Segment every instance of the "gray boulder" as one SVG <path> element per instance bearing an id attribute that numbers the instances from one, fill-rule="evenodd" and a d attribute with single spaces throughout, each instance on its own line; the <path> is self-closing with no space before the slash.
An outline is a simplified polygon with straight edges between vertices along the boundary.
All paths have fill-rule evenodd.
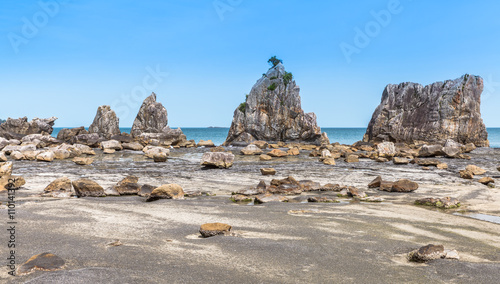
<path id="1" fill-rule="evenodd" d="M 483 90 L 483 78 L 467 74 L 457 79 L 434 83 L 426 86 L 408 82 L 397 85 L 387 85 L 382 95 L 381 103 L 376 109 L 368 126 L 364 141 L 376 142 L 385 141 L 412 143 L 422 141 L 429 143 L 443 145 L 447 139 L 452 139 L 462 144 L 472 143 L 480 147 L 488 147 L 489 143 L 487 139 L 488 135 L 480 113 L 480 97 Z"/>
<path id="2" fill-rule="evenodd" d="M 29 123 L 26 117 L 16 119 L 8 118 L 4 123 L 0 124 L 0 136 L 9 139 L 20 139 L 26 135 L 33 134 L 48 134 L 50 135 L 53 131 L 53 127 L 56 117 L 46 118 L 45 119 L 33 118 Z"/>
<path id="3" fill-rule="evenodd" d="M 168 116 L 166 108 L 159 102 L 156 101 L 156 95 L 157 94 L 153 93 L 144 100 L 135 119 L 131 131 L 132 136 L 137 136 L 143 133 L 161 133 L 168 124 Z"/>

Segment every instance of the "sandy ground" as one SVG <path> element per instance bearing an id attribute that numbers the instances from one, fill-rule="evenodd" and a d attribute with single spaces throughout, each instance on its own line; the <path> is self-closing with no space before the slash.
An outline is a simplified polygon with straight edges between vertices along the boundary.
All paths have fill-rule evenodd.
<path id="1" fill-rule="evenodd" d="M 475 164 L 489 171 L 484 176 L 499 177 L 500 151 L 492 149 L 477 149 L 472 154 L 472 161 L 438 158 L 449 164 L 449 170 L 424 170 L 415 165 L 382 164 L 362 159 L 360 163 L 348 164 L 339 159 L 336 166 L 323 165 L 303 152 L 300 156 L 262 162 L 256 157 L 237 156 L 233 168 L 202 170 L 198 162 L 206 149 L 175 149 L 167 163 L 154 163 L 138 153 L 124 151 L 111 155 L 98 155 L 93 165 L 77 166 L 69 160 L 49 163 L 24 161 L 14 161 L 14 173 L 25 176 L 27 185 L 17 192 L 17 263 L 21 264 L 33 255 L 45 252 L 55 253 L 66 261 L 66 269 L 55 272 L 38 271 L 24 276 L 10 277 L 4 264 L 0 269 L 0 282 L 11 283 L 232 283 L 441 283 L 498 283 L 500 276 L 500 224 L 474 219 L 464 215 L 480 213 L 500 217 L 500 189 L 487 187 L 477 182 L 458 178 L 458 171 L 468 164 Z M 278 173 L 274 178 L 293 176 L 298 179 L 310 179 L 322 183 L 336 183 L 355 186 L 373 196 L 384 197 L 384 203 L 359 203 L 347 199 L 337 204 L 293 203 L 270 203 L 262 205 L 245 205 L 232 203 L 229 198 L 231 192 L 255 186 L 261 178 L 269 182 L 274 177 L 263 177 L 258 170 L 262 167 L 274 167 Z M 105 187 L 111 186 L 129 174 L 140 176 L 139 182 L 155 185 L 178 183 L 187 191 L 202 190 L 217 195 L 174 200 L 163 200 L 147 203 L 140 196 L 64 199 L 42 198 L 37 195 L 55 178 L 66 176 L 73 180 L 82 177 L 90 178 Z M 408 252 L 429 243 L 444 245 L 446 249 L 457 249 L 461 260 L 440 260 L 422 264 L 408 263 L 405 256 Z M 389 181 L 406 178 L 419 182 L 420 188 L 412 193 L 389 193 L 367 188 L 367 184 L 378 175 Z M 459 198 L 463 206 L 456 210 L 437 210 L 413 205 L 415 198 L 452 196 Z M 223 222 L 232 225 L 236 236 L 219 236 L 206 239 L 200 238 L 198 232 L 200 225 L 209 222 Z M 2 255 L 7 254 L 7 235 L 2 228 L 2 249 Z M 6 226 L 7 213 L 5 207 L 1 207 L 2 225 Z M 124 245 L 114 247 L 106 244 L 119 239 Z M 0 201 L 5 204 L 7 194 L 0 192 Z M 318 195 L 332 195 L 332 193 L 311 193 Z"/>

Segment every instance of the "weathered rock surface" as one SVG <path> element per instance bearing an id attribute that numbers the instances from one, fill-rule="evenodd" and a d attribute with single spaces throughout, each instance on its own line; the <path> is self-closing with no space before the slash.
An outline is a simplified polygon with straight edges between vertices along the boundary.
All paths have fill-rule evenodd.
<path id="1" fill-rule="evenodd" d="M 127 176 L 115 185 L 114 184 L 113 189 L 117 191 L 120 195 L 132 195 L 136 194 L 140 191 L 141 187 L 138 183 L 138 177 L 134 176 Z"/>
<path id="2" fill-rule="evenodd" d="M 391 191 L 394 192 L 408 192 L 415 191 L 419 187 L 417 183 L 406 179 L 402 179 L 397 181 L 392 185 Z"/>
<path id="3" fill-rule="evenodd" d="M 103 187 L 91 180 L 84 178 L 80 179 L 72 182 L 75 192 L 78 197 L 103 197 L 107 195 L 105 195 Z"/>
<path id="4" fill-rule="evenodd" d="M 60 130 L 57 136 L 57 139 L 64 142 L 68 142 L 74 137 L 81 134 L 88 134 L 88 132 L 89 131 L 85 130 L 84 126 L 80 126 L 82 127 L 68 129 L 70 128 L 65 128 Z"/>
<path id="5" fill-rule="evenodd" d="M 69 142 L 72 144 L 80 144 L 95 148 L 99 147 L 100 142 L 104 140 L 104 138 L 102 138 L 96 133 L 90 133 L 88 134 L 80 134 L 71 138 Z"/>
<path id="6" fill-rule="evenodd" d="M 396 150 L 394 143 L 390 142 L 382 142 L 377 145 L 377 150 L 380 158 L 381 157 L 392 157 L 397 153 Z"/>
<path id="7" fill-rule="evenodd" d="M 37 155 L 36 154 L 36 159 L 39 161 L 52 162 L 54 160 L 55 156 L 53 152 L 51 151 L 44 151 Z"/>
<path id="8" fill-rule="evenodd" d="M 120 142 L 116 140 L 107 140 L 109 141 L 105 141 L 101 142 L 101 148 L 104 150 L 108 149 L 115 150 L 122 150 L 123 148 Z"/>
<path id="9" fill-rule="evenodd" d="M 259 160 L 263 161 L 267 161 L 272 160 L 272 157 L 269 155 L 265 154 L 261 154 L 259 157 Z"/>
<path id="10" fill-rule="evenodd" d="M 104 138 L 109 139 L 114 135 L 120 134 L 119 125 L 119 119 L 114 111 L 108 105 L 104 105 L 98 107 L 96 115 L 93 122 L 89 128 L 89 133 L 95 133 Z"/>
<path id="11" fill-rule="evenodd" d="M 56 119 L 58 118 L 54 117 L 43 119 L 33 118 L 29 123 L 26 117 L 16 119 L 8 118 L 5 123 L 0 124 L 0 136 L 9 139 L 20 139 L 26 135 L 33 134 L 51 134 L 53 131 L 53 126 Z"/>
<path id="12" fill-rule="evenodd" d="M 424 262 L 437 259 L 444 258 L 446 255 L 443 245 L 437 245 L 429 244 L 409 253 L 408 255 L 408 259 L 409 261 L 418 262 Z"/>
<path id="13" fill-rule="evenodd" d="M 143 133 L 161 133 L 168 124 L 168 116 L 166 108 L 159 102 L 156 101 L 156 95 L 157 94 L 153 93 L 144 100 L 135 119 L 131 131 L 132 136 L 137 136 Z"/>
<path id="14" fill-rule="evenodd" d="M 460 207 L 460 202 L 458 199 L 450 197 L 439 198 L 435 198 L 430 197 L 426 198 L 422 198 L 415 201 L 415 204 L 418 205 L 433 206 L 435 207 L 447 209 Z"/>
<path id="15" fill-rule="evenodd" d="M 212 140 L 200 140 L 197 145 L 197 147 L 215 147 L 215 145 Z"/>
<path id="16" fill-rule="evenodd" d="M 207 167 L 229 168 L 233 165 L 235 155 L 229 152 L 207 152 L 202 155 L 201 165 Z"/>
<path id="17" fill-rule="evenodd" d="M 44 190 L 44 194 L 43 192 L 42 196 L 47 196 L 61 198 L 67 198 L 72 196 L 73 192 L 73 187 L 72 183 L 70 179 L 66 177 L 62 177 L 52 181 Z"/>
<path id="18" fill-rule="evenodd" d="M 382 95 L 381 103 L 376 109 L 368 126 L 364 141 L 387 141 L 412 143 L 416 141 L 425 141 L 443 145 L 447 138 L 462 144 L 473 143 L 477 146 L 484 147 L 489 146 L 486 129 L 480 114 L 480 97 L 483 90 L 483 78 L 467 74 L 457 79 L 434 83 L 426 86 L 415 83 L 402 83 L 398 85 L 387 85 Z"/>
<path id="19" fill-rule="evenodd" d="M 223 235 L 229 232 L 232 228 L 230 225 L 222 223 L 207 223 L 202 225 L 201 226 L 199 232 L 205 238 L 214 236 L 219 235 Z"/>
<path id="20" fill-rule="evenodd" d="M 261 168 L 260 171 L 262 175 L 274 175 L 276 174 L 276 170 L 273 168 Z"/>
<path id="21" fill-rule="evenodd" d="M 226 140 L 225 145 L 241 142 L 248 143 L 258 140 L 271 141 L 306 141 L 320 144 L 321 131 L 316 122 L 316 115 L 313 113 L 304 113 L 301 107 L 300 90 L 293 79 L 286 78 L 292 74 L 286 72 L 284 67 L 281 63 L 270 69 L 264 76 L 260 78 L 252 88 L 244 104 L 235 109 L 233 120 Z"/>
<path id="22" fill-rule="evenodd" d="M 486 185 L 490 184 L 491 183 L 495 183 L 495 180 L 493 178 L 489 177 L 482 177 L 482 178 L 478 180 L 478 182 L 483 184 Z"/>
<path id="23" fill-rule="evenodd" d="M 283 151 L 279 149 L 274 149 L 267 153 L 268 156 L 275 157 L 283 157 L 288 156 L 288 153 Z"/>
<path id="24" fill-rule="evenodd" d="M 247 146 L 240 151 L 242 155 L 259 155 L 263 153 L 263 152 L 260 148 L 253 144 L 251 144 Z"/>
<path id="25" fill-rule="evenodd" d="M 149 196 L 146 201 L 151 202 L 149 201 L 154 201 L 160 199 L 183 199 L 184 197 L 184 192 L 181 186 L 177 184 L 166 184 L 161 186 L 154 189 Z"/>
<path id="26" fill-rule="evenodd" d="M 19 267 L 17 271 L 17 275 L 24 275 L 34 271 L 34 270 L 49 271 L 54 271 L 59 270 L 63 268 L 65 264 L 64 260 L 58 256 L 51 253 L 43 253 L 31 257 L 30 259 Z"/>
<path id="27" fill-rule="evenodd" d="M 483 169 L 477 166 L 473 165 L 467 165 L 466 167 L 466 171 L 467 170 L 471 172 L 475 175 L 481 175 L 486 173 L 486 170 Z"/>

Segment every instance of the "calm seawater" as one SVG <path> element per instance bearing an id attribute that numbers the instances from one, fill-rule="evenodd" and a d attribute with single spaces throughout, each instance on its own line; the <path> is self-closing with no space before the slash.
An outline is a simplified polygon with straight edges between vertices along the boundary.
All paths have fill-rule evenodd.
<path id="1" fill-rule="evenodd" d="M 182 128 L 181 126 L 182 131 L 186 135 L 188 140 L 194 139 L 197 143 L 200 139 L 207 140 L 212 140 L 214 144 L 219 145 L 223 143 L 227 136 L 229 128 L 198 128 L 188 127 Z M 357 141 L 362 140 L 363 136 L 366 132 L 366 128 L 321 128 L 322 132 L 326 132 L 331 142 L 338 142 L 342 144 L 352 144 Z M 500 128 L 487 128 L 489 141 L 490 141 L 490 147 L 496 148 L 500 148 Z M 52 136 L 56 137 L 58 132 L 63 128 L 54 128 Z M 131 128 L 119 128 L 123 132 L 130 133 Z M 171 127 L 172 129 L 176 129 L 178 127 Z"/>

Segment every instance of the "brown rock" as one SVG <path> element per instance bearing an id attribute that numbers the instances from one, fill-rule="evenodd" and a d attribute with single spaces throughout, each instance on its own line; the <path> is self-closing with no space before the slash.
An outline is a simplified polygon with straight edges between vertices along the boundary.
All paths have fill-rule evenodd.
<path id="1" fill-rule="evenodd" d="M 299 149 L 294 147 L 294 148 L 289 149 L 287 152 L 288 155 L 292 156 L 296 156 L 300 154 Z"/>
<path id="2" fill-rule="evenodd" d="M 481 175 L 487 172 L 483 169 L 474 165 L 468 165 L 467 167 L 466 165 L 466 170 L 470 171 L 474 175 Z"/>
<path id="3" fill-rule="evenodd" d="M 447 255 L 445 254 L 443 245 L 434 245 L 430 244 L 422 247 L 417 250 L 413 251 L 408 254 L 408 260 L 415 262 L 424 262 L 437 259 L 443 258 Z"/>
<path id="4" fill-rule="evenodd" d="M 0 162 L 6 162 L 8 160 L 4 152 L 0 152 Z"/>
<path id="5" fill-rule="evenodd" d="M 472 171 L 465 169 L 467 170 L 463 170 L 459 171 L 460 177 L 466 179 L 473 179 L 474 175 L 472 172 Z"/>
<path id="6" fill-rule="evenodd" d="M 268 155 L 264 154 L 263 154 L 259 156 L 259 159 L 263 161 L 273 160 L 272 159 L 272 157 Z"/>
<path id="7" fill-rule="evenodd" d="M 272 193 L 264 193 L 266 194 L 257 195 L 255 198 L 254 202 L 257 204 L 265 203 L 280 202 L 287 202 L 288 200 L 288 198 L 284 196 L 271 194 Z"/>
<path id="8" fill-rule="evenodd" d="M 345 158 L 345 162 L 350 163 L 354 163 L 359 162 L 359 157 L 356 155 L 349 155 Z"/>
<path id="9" fill-rule="evenodd" d="M 44 151 L 35 156 L 38 161 L 52 162 L 54 160 L 55 156 L 53 152 L 51 151 Z"/>
<path id="10" fill-rule="evenodd" d="M 142 151 L 144 147 L 143 145 L 137 142 L 130 142 L 126 143 L 122 143 L 123 150 L 124 149 L 126 149 L 136 151 Z"/>
<path id="11" fill-rule="evenodd" d="M 376 162 L 383 163 L 384 162 L 388 162 L 389 160 L 388 159 L 383 157 L 378 157 L 380 158 L 376 158 Z"/>
<path id="12" fill-rule="evenodd" d="M 361 191 L 357 188 L 352 186 L 349 186 L 347 189 L 347 194 L 350 198 L 351 197 L 363 198 L 367 196 L 366 193 L 365 193 Z"/>
<path id="13" fill-rule="evenodd" d="M 44 190 L 44 192 L 63 191 L 68 192 L 72 192 L 73 188 L 72 183 L 70 179 L 66 177 L 61 177 L 51 182 Z"/>
<path id="14" fill-rule="evenodd" d="M 262 175 L 274 175 L 276 174 L 276 170 L 273 168 L 261 168 L 260 170 Z"/>
<path id="15" fill-rule="evenodd" d="M 309 202 L 314 203 L 339 203 L 339 201 L 331 198 L 325 197 L 310 197 L 306 200 Z"/>
<path id="16" fill-rule="evenodd" d="M 200 140 L 198 144 L 197 143 L 197 147 L 215 147 L 214 143 L 210 140 L 204 141 L 206 140 Z"/>
<path id="17" fill-rule="evenodd" d="M 439 169 L 448 169 L 448 167 L 447 163 L 441 163 L 435 166 Z"/>
<path id="18" fill-rule="evenodd" d="M 127 176 L 115 185 L 112 187 L 121 195 L 133 195 L 138 194 L 139 190 L 140 191 L 141 187 L 138 183 L 138 177 L 134 176 Z"/>
<path id="19" fill-rule="evenodd" d="M 267 153 L 267 155 L 271 156 L 272 157 L 283 157 L 288 155 L 289 154 L 279 149 L 273 149 L 273 150 Z"/>
<path id="20" fill-rule="evenodd" d="M 145 184 L 141 186 L 140 190 L 137 194 L 142 197 L 148 197 L 157 186 L 149 185 L 150 184 Z"/>
<path id="21" fill-rule="evenodd" d="M 166 162 L 168 156 L 166 152 L 156 152 L 153 154 L 153 158 L 154 162 Z"/>
<path id="22" fill-rule="evenodd" d="M 56 255 L 49 253 L 43 253 L 31 257 L 30 259 L 19 267 L 17 271 L 17 275 L 24 275 L 29 273 L 35 270 L 48 271 L 55 271 L 64 268 L 65 262 L 63 259 Z"/>
<path id="23" fill-rule="evenodd" d="M 88 165 L 92 164 L 94 160 L 92 158 L 82 157 L 76 157 L 72 160 L 75 164 L 80 165 Z"/>
<path id="24" fill-rule="evenodd" d="M 121 133 L 119 129 L 119 119 L 114 111 L 107 105 L 103 105 L 98 107 L 96 115 L 92 123 L 89 128 L 89 133 L 95 133 L 104 138 L 109 139 L 112 135 L 116 135 Z"/>
<path id="25" fill-rule="evenodd" d="M 407 158 L 403 157 L 394 157 L 393 159 L 393 163 L 396 164 L 408 164 L 409 162 L 409 160 Z"/>
<path id="26" fill-rule="evenodd" d="M 483 184 L 486 185 L 491 184 L 489 183 L 493 183 L 496 181 L 493 178 L 489 177 L 482 177 L 482 178 L 478 180 L 478 182 Z"/>
<path id="27" fill-rule="evenodd" d="M 205 238 L 214 236 L 219 235 L 223 235 L 229 232 L 232 228 L 230 225 L 222 223 L 207 223 L 202 225 L 201 226 L 199 232 Z"/>
<path id="28" fill-rule="evenodd" d="M 418 205 L 433 206 L 435 207 L 447 209 L 460 207 L 460 203 L 458 199 L 449 197 L 446 197 L 442 198 L 422 198 L 415 201 L 415 204 Z"/>
<path id="29" fill-rule="evenodd" d="M 380 187 L 382 180 L 381 176 L 377 176 L 374 180 L 369 183 L 368 186 L 369 188 L 373 188 Z"/>
<path id="30" fill-rule="evenodd" d="M 226 149 L 222 146 L 215 146 L 217 147 L 212 147 L 210 150 L 210 152 L 226 152 Z"/>
<path id="31" fill-rule="evenodd" d="M 335 160 L 334 158 L 327 158 L 323 160 L 323 164 L 328 165 L 336 165 Z"/>
<path id="32" fill-rule="evenodd" d="M 410 192 L 415 191 L 419 187 L 417 183 L 406 179 L 403 179 L 399 180 L 393 184 L 391 191 L 396 192 Z"/>
<path id="33" fill-rule="evenodd" d="M 0 177 L 3 176 L 7 175 L 8 176 L 12 175 L 13 169 L 13 163 L 11 162 L 4 162 L 0 163 Z"/>
<path id="34" fill-rule="evenodd" d="M 13 175 L 5 175 L 0 177 L 0 191 L 11 189 L 18 189 L 25 185 L 26 183 L 25 179 L 21 176 Z"/>
<path id="35" fill-rule="evenodd" d="M 104 197 L 105 195 L 104 190 L 100 185 L 93 181 L 85 178 L 81 178 L 81 179 L 72 182 L 75 192 L 78 197 Z"/>
<path id="36" fill-rule="evenodd" d="M 379 190 L 386 191 L 390 191 L 388 192 L 392 191 L 392 188 L 394 184 L 394 182 L 385 181 L 381 181 L 379 188 Z"/>
<path id="37" fill-rule="evenodd" d="M 148 202 L 153 201 L 160 199 L 183 199 L 184 197 L 184 192 L 181 186 L 176 184 L 166 184 L 159 187 L 155 188 L 147 199 Z"/>
<path id="38" fill-rule="evenodd" d="M 261 149 L 266 149 L 268 145 L 269 144 L 265 141 L 255 141 L 251 143 L 255 145 Z"/>

